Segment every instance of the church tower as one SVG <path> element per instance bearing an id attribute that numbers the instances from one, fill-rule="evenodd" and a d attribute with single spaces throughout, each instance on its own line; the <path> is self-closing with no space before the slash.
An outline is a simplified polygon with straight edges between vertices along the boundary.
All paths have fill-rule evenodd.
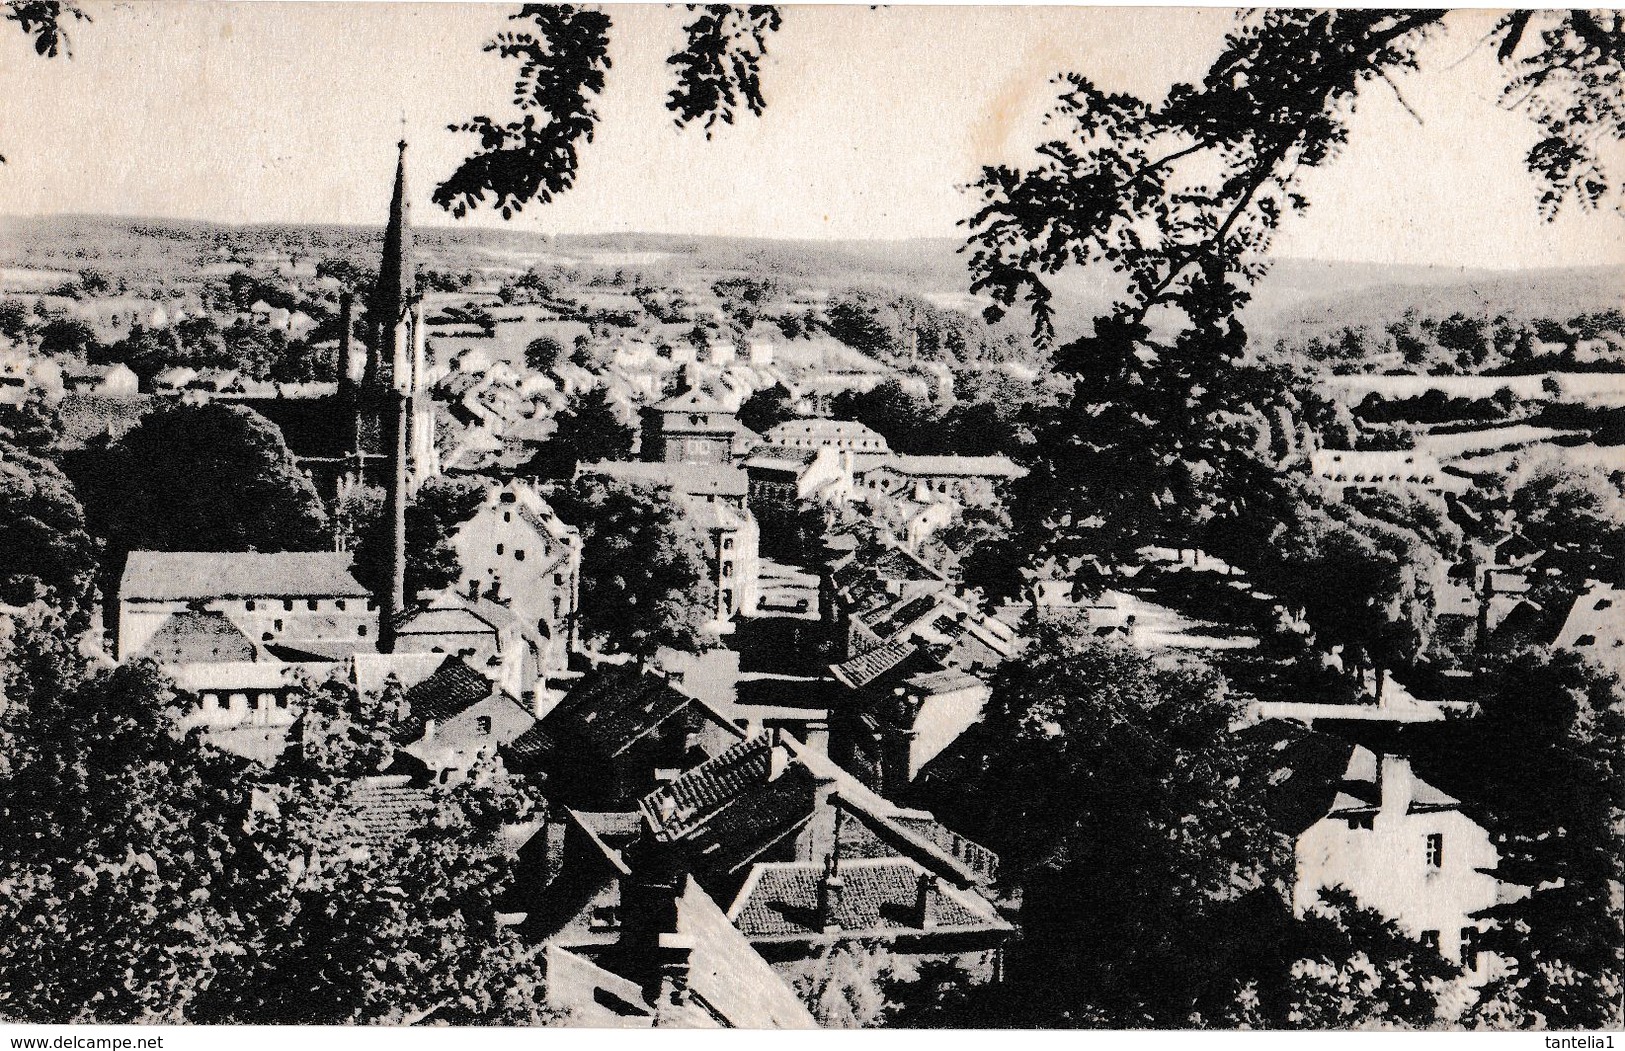
<path id="1" fill-rule="evenodd" d="M 369 348 L 357 404 L 358 419 L 371 416 L 372 427 L 357 427 L 377 434 L 385 470 L 381 479 L 386 491 L 384 514 L 389 536 L 385 592 L 379 596 L 381 616 L 380 648 L 387 651 L 393 648 L 395 626 L 411 597 L 405 594 L 405 510 L 422 481 L 438 473 L 434 405 L 428 393 L 426 336 L 422 303 L 417 293 L 406 179 L 406 141 L 399 142 L 399 155 L 377 282 L 368 304 Z"/>

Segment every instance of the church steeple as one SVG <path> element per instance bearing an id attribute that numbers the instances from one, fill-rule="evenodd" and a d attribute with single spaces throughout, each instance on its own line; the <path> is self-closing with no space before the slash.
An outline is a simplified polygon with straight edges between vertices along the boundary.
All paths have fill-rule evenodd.
<path id="1" fill-rule="evenodd" d="M 406 142 L 403 138 L 399 143 L 399 156 L 378 278 L 369 310 L 375 336 L 366 382 L 369 387 L 382 384 L 400 387 L 405 379 L 401 365 L 409 358 L 410 350 L 405 326 L 415 290 L 415 274 L 413 265 L 409 199 L 406 188 Z M 387 381 L 382 372 L 383 367 L 390 369 Z"/>

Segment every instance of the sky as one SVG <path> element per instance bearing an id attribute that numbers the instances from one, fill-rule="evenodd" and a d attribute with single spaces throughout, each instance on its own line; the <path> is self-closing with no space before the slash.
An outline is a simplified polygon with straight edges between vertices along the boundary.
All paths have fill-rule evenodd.
<path id="1" fill-rule="evenodd" d="M 984 163 L 1023 163 L 1041 136 L 1039 117 L 1055 95 L 1054 74 L 1076 69 L 1106 88 L 1159 97 L 1173 81 L 1198 78 L 1235 16 L 1214 8 L 788 7 L 762 74 L 768 112 L 705 138 L 698 129 L 676 130 L 663 102 L 673 80 L 664 60 L 682 36 L 683 9 L 616 4 L 609 75 L 594 141 L 584 147 L 577 187 L 546 207 L 529 207 L 511 226 L 553 234 L 625 231 L 801 238 L 953 237 L 974 203 L 963 190 Z M 0 214 L 92 213 L 245 222 L 382 223 L 403 118 L 411 150 L 413 206 L 422 224 L 451 224 L 428 195 L 474 143 L 446 126 L 480 113 L 506 120 L 513 66 L 480 49 L 514 8 L 494 5 L 374 3 L 84 2 L 94 23 L 74 27 L 72 60 L 40 61 L 13 30 L 0 41 Z M 1526 119 L 1497 107 L 1497 64 L 1482 39 L 1494 15 L 1469 11 L 1425 50 L 1423 70 L 1399 82 L 1414 118 L 1389 90 L 1363 95 L 1345 154 L 1300 184 L 1314 205 L 1282 230 L 1276 255 L 1470 268 L 1625 263 L 1625 221 L 1617 212 L 1573 212 L 1548 225 L 1536 213 L 1537 190 L 1520 163 L 1536 132 Z M 464 221 L 502 225 L 489 211 Z"/>

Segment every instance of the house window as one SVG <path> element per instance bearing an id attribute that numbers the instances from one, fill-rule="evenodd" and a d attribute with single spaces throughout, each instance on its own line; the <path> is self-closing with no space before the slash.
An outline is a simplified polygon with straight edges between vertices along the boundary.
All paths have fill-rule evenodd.
<path id="1" fill-rule="evenodd" d="M 555 573 L 553 578 L 555 586 L 564 586 L 565 582 L 564 574 L 560 573 Z"/>
<path id="2" fill-rule="evenodd" d="M 284 623 L 282 619 L 279 618 L 274 620 L 273 630 L 280 633 L 284 627 Z"/>
<path id="3" fill-rule="evenodd" d="M 309 599 L 307 602 L 307 609 L 310 611 L 317 611 L 319 607 L 319 601 L 315 599 Z"/>
<path id="4" fill-rule="evenodd" d="M 335 606 L 338 611 L 345 611 L 347 607 L 346 600 L 342 599 L 335 600 Z"/>
<path id="5" fill-rule="evenodd" d="M 495 547 L 495 551 L 496 555 L 500 556 L 505 553 L 505 545 L 499 543 Z"/>
<path id="6" fill-rule="evenodd" d="M 1428 835 L 1426 839 L 1426 861 L 1428 866 L 1434 868 L 1442 868 L 1443 835 L 1438 833 Z"/>
<path id="7" fill-rule="evenodd" d="M 1579 647 L 1588 647 L 1593 646 L 1596 642 L 1596 638 L 1594 634 L 1582 634 L 1575 639 L 1574 646 Z"/>
<path id="8" fill-rule="evenodd" d="M 280 710 L 286 710 L 288 707 L 288 697 L 284 694 L 280 694 L 275 697 L 275 707 Z"/>
<path id="9" fill-rule="evenodd" d="M 731 590 L 724 589 L 721 593 L 721 604 L 724 610 L 731 610 L 733 603 L 733 594 Z"/>
<path id="10" fill-rule="evenodd" d="M 469 600 L 478 599 L 479 595 L 479 584 L 477 580 L 471 579 L 467 583 L 467 592 Z"/>
<path id="11" fill-rule="evenodd" d="M 1422 946 L 1435 952 L 1439 951 L 1440 943 L 1440 932 L 1436 930 L 1428 930 L 1421 932 L 1420 941 Z"/>
<path id="12" fill-rule="evenodd" d="M 514 554 L 515 561 L 525 561 L 525 551 L 522 549 L 515 549 Z"/>
<path id="13" fill-rule="evenodd" d="M 487 716 L 481 716 L 476 718 L 475 723 L 475 733 L 481 736 L 488 736 L 492 731 L 492 719 Z"/>
<path id="14" fill-rule="evenodd" d="M 251 599 L 245 601 L 245 609 L 251 612 L 256 609 L 256 601 Z"/>
<path id="15" fill-rule="evenodd" d="M 727 551 L 732 550 L 734 546 L 734 539 L 731 537 L 724 537 L 722 541 L 722 550 Z"/>
<path id="16" fill-rule="evenodd" d="M 512 515 L 511 512 L 504 511 L 503 516 L 503 521 L 506 523 L 511 523 L 512 519 Z"/>
<path id="17" fill-rule="evenodd" d="M 1471 971 L 1477 969 L 1479 954 L 1478 944 L 1479 932 L 1476 927 L 1468 926 L 1460 929 L 1460 949 L 1461 963 L 1464 969 Z"/>
<path id="18" fill-rule="evenodd" d="M 285 599 L 283 602 L 284 611 L 292 611 L 294 607 L 293 600 L 289 599 Z"/>
<path id="19" fill-rule="evenodd" d="M 1367 813 L 1350 815 L 1347 820 L 1348 828 L 1351 830 L 1363 829 L 1368 830 L 1374 829 L 1374 814 Z"/>
<path id="20" fill-rule="evenodd" d="M 734 572 L 734 565 L 732 561 L 725 561 L 722 565 L 722 575 L 725 577 L 731 577 Z"/>
<path id="21" fill-rule="evenodd" d="M 368 633 L 366 624 L 358 625 L 358 637 L 366 637 Z"/>

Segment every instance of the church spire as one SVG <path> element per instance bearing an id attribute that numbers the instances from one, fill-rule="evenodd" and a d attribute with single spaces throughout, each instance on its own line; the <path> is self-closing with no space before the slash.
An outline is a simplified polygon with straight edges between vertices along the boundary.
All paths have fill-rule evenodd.
<path id="1" fill-rule="evenodd" d="M 410 349 L 401 345 L 404 335 L 402 324 L 407 318 L 415 288 L 410 221 L 410 207 L 406 189 L 406 142 L 403 138 L 398 144 L 399 156 L 378 278 L 370 310 L 376 336 L 374 347 L 376 358 L 368 381 L 376 382 L 383 377 L 377 375 L 379 365 L 391 369 L 390 383 L 398 385 L 403 377 L 395 374 L 396 367 Z"/>

